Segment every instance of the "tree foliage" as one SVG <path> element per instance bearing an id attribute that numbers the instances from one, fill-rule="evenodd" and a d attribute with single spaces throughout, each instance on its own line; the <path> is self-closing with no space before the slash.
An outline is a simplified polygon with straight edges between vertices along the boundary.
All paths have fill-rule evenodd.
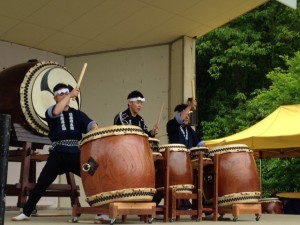
<path id="1" fill-rule="evenodd" d="M 197 53 L 196 68 L 197 74 L 198 100 L 200 107 L 199 119 L 205 123 L 199 125 L 199 131 L 205 139 L 211 139 L 226 136 L 237 132 L 253 124 L 267 114 L 263 113 L 271 111 L 264 106 L 260 109 L 252 109 L 261 111 L 258 115 L 253 111 L 248 112 L 244 105 L 247 101 L 260 93 L 263 88 L 268 88 L 271 84 L 271 80 L 265 75 L 277 68 L 287 69 L 283 56 L 290 56 L 300 49 L 300 31 L 299 27 L 300 15 L 299 9 L 295 10 L 289 8 L 275 1 L 270 1 L 259 8 L 239 18 L 227 25 L 211 32 L 204 36 L 199 38 L 196 45 Z M 241 119 L 236 119 L 239 114 L 244 114 L 249 119 L 252 115 L 256 116 L 249 121 Z"/>
<path id="2" fill-rule="evenodd" d="M 196 44 L 197 54 L 196 63 L 199 112 L 200 122 L 198 132 L 203 135 L 204 140 L 223 137 L 236 133 L 249 127 L 261 120 L 281 105 L 300 104 L 300 23 L 300 9 L 294 10 L 272 0 L 266 4 L 226 25 L 198 39 Z M 262 165 L 262 179 L 264 196 L 271 196 L 274 192 L 295 191 L 300 191 L 300 159 L 296 158 L 289 159 L 264 159 Z"/>

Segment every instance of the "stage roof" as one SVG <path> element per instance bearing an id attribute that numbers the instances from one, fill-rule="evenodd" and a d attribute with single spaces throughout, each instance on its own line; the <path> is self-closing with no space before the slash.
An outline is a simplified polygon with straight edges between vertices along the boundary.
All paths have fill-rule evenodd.
<path id="1" fill-rule="evenodd" d="M 65 56 L 70 56 L 132 48 L 170 43 L 183 36 L 199 37 L 229 22 L 268 1 L 269 0 L 25 0 L 2 0 L 0 10 L 0 40 L 43 50 Z"/>

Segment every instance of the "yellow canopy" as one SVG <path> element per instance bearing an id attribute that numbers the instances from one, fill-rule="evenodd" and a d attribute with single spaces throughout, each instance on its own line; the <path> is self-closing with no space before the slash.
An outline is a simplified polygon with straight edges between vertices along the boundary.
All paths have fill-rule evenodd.
<path id="1" fill-rule="evenodd" d="M 256 157 L 262 158 L 283 157 L 300 157 L 300 103 L 295 105 L 291 105 L 281 106 L 278 108 L 268 116 L 259 122 L 245 130 L 227 137 L 211 140 L 206 141 L 207 148 L 213 148 L 221 145 L 234 144 L 245 144 L 251 148 L 254 152 Z"/>

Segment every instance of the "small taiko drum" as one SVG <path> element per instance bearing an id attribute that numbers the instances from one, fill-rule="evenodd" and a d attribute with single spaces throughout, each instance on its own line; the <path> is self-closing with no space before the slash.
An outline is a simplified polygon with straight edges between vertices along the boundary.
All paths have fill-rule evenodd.
<path id="1" fill-rule="evenodd" d="M 281 201 L 277 198 L 262 198 L 264 199 L 259 199 L 259 201 L 261 204 L 262 209 L 262 213 L 271 214 L 283 214 L 283 206 Z"/>
<path id="2" fill-rule="evenodd" d="M 253 151 L 249 149 L 248 145 L 238 144 L 231 145 L 220 146 L 213 148 L 209 150 L 209 156 L 210 158 L 217 154 L 219 159 L 218 174 L 218 198 L 219 206 L 225 206 L 230 205 L 234 203 L 252 203 L 257 202 L 260 197 L 261 192 L 260 191 L 259 178 L 257 169 L 255 161 L 253 155 Z"/>
<path id="3" fill-rule="evenodd" d="M 190 193 L 194 187 L 193 182 L 193 172 L 192 165 L 189 153 L 187 148 L 182 144 L 168 144 L 159 146 L 159 150 L 164 157 L 168 149 L 169 153 L 169 159 L 170 164 L 169 166 L 170 172 L 169 176 L 170 180 L 169 183 L 171 187 L 176 188 L 176 192 L 183 192 Z M 156 186 L 158 191 L 164 190 L 163 189 L 165 177 L 163 172 L 158 170 L 156 174 Z"/>
<path id="4" fill-rule="evenodd" d="M 202 152 L 203 152 L 203 153 L 205 157 L 208 153 L 209 149 L 206 147 L 193 147 L 189 149 L 189 153 L 190 153 L 191 160 L 194 160 L 199 158 L 199 153 Z"/>
<path id="5" fill-rule="evenodd" d="M 55 62 L 47 61 L 38 62 L 37 60 L 32 60 L 25 63 L 19 64 L 6 69 L 0 72 L 0 94 L 1 98 L 0 105 L 0 114 L 11 114 L 12 122 L 18 124 L 41 135 L 47 135 L 49 131 L 45 117 L 45 112 L 50 106 L 55 104 L 53 89 L 56 84 L 61 83 L 75 87 L 76 85 L 76 81 L 71 73 L 64 67 Z M 71 101 L 70 106 L 77 109 L 80 109 L 80 94 L 76 101 Z"/>
<path id="6" fill-rule="evenodd" d="M 81 174 L 83 186 L 86 195 L 86 199 L 90 206 L 95 207 L 117 201 L 122 202 L 152 201 L 154 195 L 156 191 L 155 186 L 155 175 L 154 164 L 147 136 L 140 127 L 134 126 L 112 126 L 105 128 L 101 128 L 90 132 L 84 136 L 80 144 L 81 158 Z"/>
<path id="7" fill-rule="evenodd" d="M 156 161 L 157 159 L 158 158 L 162 156 L 162 155 L 159 151 L 159 139 L 154 138 L 150 138 L 148 139 L 149 141 L 150 147 L 152 151 L 153 160 Z"/>

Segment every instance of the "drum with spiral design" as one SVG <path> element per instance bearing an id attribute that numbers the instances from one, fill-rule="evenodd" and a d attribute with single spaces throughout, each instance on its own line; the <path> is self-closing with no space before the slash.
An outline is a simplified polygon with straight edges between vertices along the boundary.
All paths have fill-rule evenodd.
<path id="1" fill-rule="evenodd" d="M 141 128 L 136 126 L 116 126 L 100 128 L 90 132 L 84 136 L 80 144 L 81 158 L 81 174 L 84 190 L 87 197 L 86 199 L 90 206 L 96 207 L 113 202 L 127 202 L 152 201 L 154 195 L 156 191 L 155 186 L 155 177 L 154 164 L 147 134 L 145 134 Z"/>
<path id="2" fill-rule="evenodd" d="M 47 135 L 49 131 L 45 118 L 45 113 L 48 107 L 55 104 L 54 96 L 52 91 L 54 86 L 58 83 L 64 83 L 73 87 L 76 87 L 76 81 L 71 73 L 64 67 L 55 62 L 47 61 L 39 62 L 35 60 L 31 60 L 26 63 L 15 65 L 0 72 L 0 94 L 1 98 L 0 105 L 0 114 L 10 114 L 12 119 L 12 123 L 17 123 L 37 134 L 43 135 Z M 70 106 L 77 109 L 80 109 L 80 96 L 75 101 L 71 101 Z"/>

